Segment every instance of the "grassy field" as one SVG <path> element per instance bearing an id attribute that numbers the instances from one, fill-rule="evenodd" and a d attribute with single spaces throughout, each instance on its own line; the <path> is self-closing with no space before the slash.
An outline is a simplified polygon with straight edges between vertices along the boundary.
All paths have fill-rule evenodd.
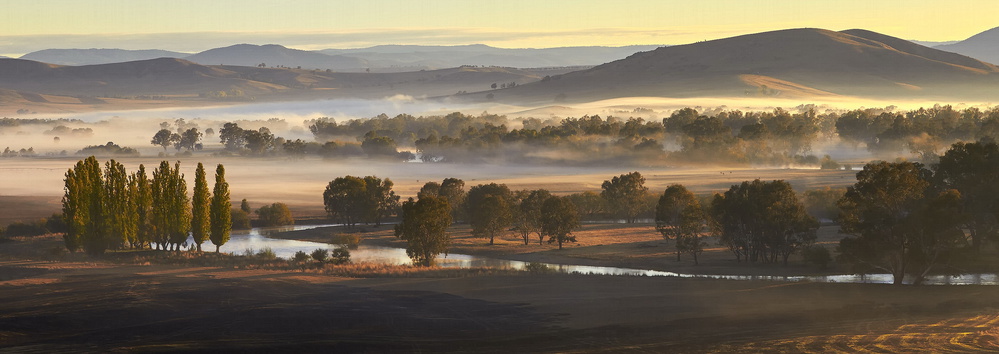
<path id="1" fill-rule="evenodd" d="M 0 351 L 41 352 L 116 351 L 222 351 L 453 352 L 690 352 L 970 351 L 996 350 L 999 286 L 947 286 L 903 287 L 863 284 L 789 283 L 648 277 L 535 274 L 524 272 L 465 272 L 369 267 L 368 274 L 351 265 L 338 275 L 312 270 L 302 271 L 272 262 L 211 264 L 201 260 L 215 255 L 149 256 L 127 263 L 126 251 L 95 258 L 81 255 L 53 256 L 37 250 L 59 245 L 58 236 L 0 242 Z M 188 263 L 172 264 L 163 258 L 186 258 Z"/>
<path id="2" fill-rule="evenodd" d="M 253 257 L 147 251 L 112 252 L 99 257 L 64 253 L 59 235 L 0 241 L 0 351 L 34 352 L 187 351 L 478 352 L 898 352 L 902 351 L 975 352 L 999 350 L 999 286 L 946 286 L 900 287 L 870 284 L 795 283 L 649 277 L 570 275 L 487 269 L 464 270 L 357 264 L 319 267 Z M 790 265 L 737 263 L 733 255 L 711 238 L 698 266 L 686 254 L 676 261 L 672 242 L 663 240 L 651 224 L 586 224 L 576 235 L 579 241 L 560 250 L 533 237 L 526 246 L 516 233 L 503 234 L 490 246 L 487 239 L 472 237 L 467 225 L 457 224 L 450 230 L 455 240 L 451 252 L 527 261 L 652 269 L 707 274 L 805 275 L 846 272 L 839 265 L 823 271 L 792 256 Z M 687 181 L 701 193 L 725 188 L 736 179 L 787 177 L 797 187 L 839 186 L 849 183 L 843 172 L 755 170 L 686 172 L 679 170 L 646 174 L 654 190 L 676 181 Z M 327 228 L 280 233 L 276 237 L 327 242 L 336 233 L 357 233 L 364 244 L 403 247 L 388 225 L 350 230 Z M 518 188 L 548 187 L 563 192 L 591 190 L 598 173 L 574 174 L 531 180 L 531 171 L 498 179 Z M 4 197 L 0 210 L 3 220 L 44 217 L 59 209 L 58 197 Z M 833 249 L 841 236 L 834 225 L 819 230 L 819 244 Z M 316 217 L 322 206 L 302 201 L 292 206 L 297 215 Z M 417 176 L 399 183 L 401 190 L 418 189 Z M 308 174 L 299 178 L 300 185 L 319 177 Z M 309 194 L 295 187 L 290 196 Z M 277 200 L 287 196 L 275 190 Z"/>

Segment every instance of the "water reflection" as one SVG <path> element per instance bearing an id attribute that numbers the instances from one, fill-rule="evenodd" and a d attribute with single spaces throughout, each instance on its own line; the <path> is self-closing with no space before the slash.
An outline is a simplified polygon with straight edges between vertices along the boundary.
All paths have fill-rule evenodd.
<path id="1" fill-rule="evenodd" d="M 611 267 L 540 263 L 534 263 L 533 267 L 546 267 L 551 271 L 569 273 L 605 275 L 656 276 L 734 280 L 759 280 L 796 282 L 803 281 L 833 283 L 860 283 L 889 284 L 893 282 L 890 274 L 847 275 L 807 276 L 726 275 L 689 274 L 664 271 Z M 330 244 L 306 241 L 277 239 L 266 237 L 272 233 L 326 227 L 333 225 L 296 225 L 291 226 L 268 228 L 256 228 L 251 230 L 233 233 L 229 242 L 220 248 L 221 252 L 242 254 L 249 250 L 255 252 L 269 247 L 278 257 L 287 259 L 292 258 L 296 252 L 301 251 L 308 253 L 318 248 L 334 248 Z M 489 267 L 503 269 L 524 270 L 532 263 L 460 254 L 449 254 L 438 259 L 437 264 L 442 267 L 464 268 L 479 267 Z M 362 245 L 351 251 L 351 261 L 357 263 L 375 263 L 397 265 L 412 264 L 404 249 L 399 248 Z M 999 285 L 999 274 L 965 274 L 957 276 L 940 275 L 927 277 L 923 282 L 928 285 Z M 214 247 L 209 243 L 203 246 L 207 251 Z"/>

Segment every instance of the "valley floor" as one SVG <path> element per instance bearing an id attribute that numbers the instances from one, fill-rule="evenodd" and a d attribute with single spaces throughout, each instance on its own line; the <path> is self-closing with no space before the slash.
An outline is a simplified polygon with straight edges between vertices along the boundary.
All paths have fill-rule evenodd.
<path id="1" fill-rule="evenodd" d="M 944 286 L 900 287 L 864 284 L 787 283 L 674 278 L 514 273 L 450 274 L 430 271 L 410 273 L 404 276 L 339 277 L 284 267 L 177 265 L 155 262 L 122 263 L 114 254 L 96 258 L 79 255 L 59 256 L 47 251 L 61 245 L 58 235 L 0 242 L 0 351 L 52 352 L 109 351 L 244 351 L 429 352 L 770 352 L 776 350 L 797 352 L 856 351 L 998 351 L 999 286 Z"/>

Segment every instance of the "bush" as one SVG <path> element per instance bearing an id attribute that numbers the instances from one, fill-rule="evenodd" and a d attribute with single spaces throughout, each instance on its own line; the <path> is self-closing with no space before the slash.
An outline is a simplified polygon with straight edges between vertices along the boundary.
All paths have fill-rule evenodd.
<path id="1" fill-rule="evenodd" d="M 534 262 L 531 262 L 525 265 L 525 270 L 532 273 L 549 273 L 553 272 L 553 268 L 552 270 L 547 264 Z"/>
<path id="2" fill-rule="evenodd" d="M 329 263 L 338 265 L 350 263 L 350 252 L 348 248 L 344 246 L 341 246 L 334 249 L 330 253 Z"/>
<path id="3" fill-rule="evenodd" d="M 300 263 L 308 261 L 310 258 L 309 254 L 308 254 L 303 251 L 300 251 L 296 252 L 293 258 L 293 262 Z"/>
<path id="4" fill-rule="evenodd" d="M 277 257 L 273 250 L 269 247 L 267 247 L 256 253 L 256 256 L 261 259 L 267 261 L 272 261 L 277 259 Z"/>
<path id="5" fill-rule="evenodd" d="M 287 205 L 283 203 L 275 203 L 263 206 L 256 211 L 261 226 L 273 226 L 294 225 L 294 219 Z"/>
<path id="6" fill-rule="evenodd" d="M 37 236 L 49 233 L 48 229 L 46 227 L 46 219 L 42 219 L 29 223 L 19 222 L 15 222 L 7 226 L 6 230 L 3 231 L 3 236 L 9 237 L 28 236 Z"/>
<path id="7" fill-rule="evenodd" d="M 336 245 L 340 245 L 345 246 L 350 249 L 357 249 L 361 240 L 360 234 L 337 233 L 332 236 L 330 243 Z"/>
<path id="8" fill-rule="evenodd" d="M 326 262 L 329 257 L 329 250 L 327 249 L 321 248 L 313 251 L 310 255 L 314 260 L 320 263 L 322 263 Z"/>
<path id="9" fill-rule="evenodd" d="M 820 169 L 828 169 L 837 170 L 841 168 L 841 165 L 834 160 L 828 155 L 825 155 L 821 161 Z"/>
<path id="10" fill-rule="evenodd" d="M 68 227 L 61 213 L 55 213 L 47 219 L 46 218 L 45 226 L 50 233 L 63 233 L 68 232 Z"/>
<path id="11" fill-rule="evenodd" d="M 231 210 L 231 217 L 232 229 L 240 230 L 241 229 L 251 229 L 250 219 L 248 213 L 244 211 L 237 209 Z"/>
<path id="12" fill-rule="evenodd" d="M 802 254 L 805 262 L 816 266 L 823 270 L 827 268 L 828 264 L 832 259 L 829 250 L 825 247 L 818 245 L 813 245 L 804 249 Z"/>

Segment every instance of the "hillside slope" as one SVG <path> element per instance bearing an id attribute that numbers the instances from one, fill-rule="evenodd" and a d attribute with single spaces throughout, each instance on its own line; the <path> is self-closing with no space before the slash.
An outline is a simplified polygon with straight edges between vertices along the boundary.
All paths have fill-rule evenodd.
<path id="1" fill-rule="evenodd" d="M 987 62 L 999 64 L 999 26 L 980 33 L 959 42 L 951 44 L 937 46 L 933 48 L 956 53 L 957 53 L 978 59 Z"/>
<path id="2" fill-rule="evenodd" d="M 287 48 L 279 45 L 261 45 L 240 44 L 222 48 L 217 48 L 198 53 L 184 58 L 186 60 L 204 65 L 228 65 L 256 67 L 261 64 L 272 67 L 281 65 L 287 67 L 307 69 L 334 70 L 360 70 L 369 66 L 368 62 L 362 59 L 335 55 L 328 55 L 321 53 Z"/>
<path id="3" fill-rule="evenodd" d="M 62 66 L 20 59 L 0 59 L 0 88 L 41 94 L 88 97 L 193 96 L 221 91 L 233 92 L 237 90 L 249 97 L 265 99 L 269 96 L 284 100 L 342 97 L 374 97 L 379 98 L 400 94 L 419 96 L 451 95 L 461 91 L 475 91 L 488 88 L 491 84 L 515 82 L 521 84 L 539 80 L 541 76 L 534 72 L 508 68 L 486 67 L 468 67 L 393 73 L 347 73 L 331 71 L 279 68 L 264 68 L 249 66 L 205 66 L 181 59 L 162 58 L 121 63 L 79 66 Z"/>
<path id="4" fill-rule="evenodd" d="M 190 54 L 161 50 L 134 50 L 112 49 L 46 49 L 26 54 L 19 58 L 22 59 L 42 62 L 60 65 L 69 65 L 73 66 L 90 65 L 146 60 L 160 58 L 182 58 Z"/>
<path id="5" fill-rule="evenodd" d="M 503 90 L 476 93 L 475 97 L 482 99 L 491 92 L 496 100 L 543 102 L 555 100 L 582 101 L 630 96 L 695 97 L 771 96 L 780 97 L 803 97 L 836 95 L 874 97 L 994 97 L 999 86 L 999 69 L 994 65 L 963 56 L 926 47 L 896 38 L 864 30 L 837 32 L 819 29 L 792 29 L 746 35 L 685 45 L 665 47 L 641 53 L 587 70 L 569 73 L 536 83 Z"/>

